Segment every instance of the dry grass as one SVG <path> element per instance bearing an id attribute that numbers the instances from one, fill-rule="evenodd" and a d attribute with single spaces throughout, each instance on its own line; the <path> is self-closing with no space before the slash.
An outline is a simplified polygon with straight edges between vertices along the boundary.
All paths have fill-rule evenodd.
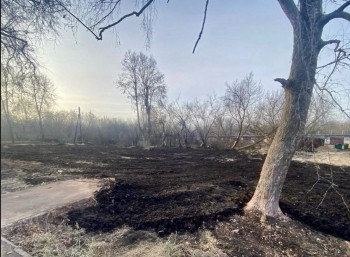
<path id="1" fill-rule="evenodd" d="M 183 234 L 180 236 L 176 234 L 172 234 L 165 238 L 158 237 L 156 233 L 148 231 L 137 230 L 127 227 L 117 229 L 110 233 L 96 234 L 87 233 L 77 225 L 75 228 L 63 224 L 57 225 L 43 222 L 44 218 L 40 218 L 27 222 L 19 222 L 14 226 L 4 231 L 5 236 L 29 253 L 33 256 L 40 257 L 62 256 L 77 257 L 113 257 L 117 256 L 124 257 L 179 257 L 183 256 L 192 257 L 226 257 L 227 255 L 218 248 L 216 239 L 210 230 L 201 230 L 194 234 Z"/>
<path id="2" fill-rule="evenodd" d="M 321 164 L 325 164 L 337 166 L 350 166 L 350 151 L 338 151 L 340 152 L 332 151 L 319 151 L 314 153 L 304 152 L 297 152 L 294 156 L 293 160 L 304 162 L 314 163 Z"/>

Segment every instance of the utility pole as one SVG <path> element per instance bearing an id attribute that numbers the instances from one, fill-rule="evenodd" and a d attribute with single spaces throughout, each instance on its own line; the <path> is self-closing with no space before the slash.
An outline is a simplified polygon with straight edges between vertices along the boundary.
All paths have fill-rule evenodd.
<path id="1" fill-rule="evenodd" d="M 82 127 L 81 116 L 80 107 L 78 107 L 78 116 L 76 126 L 75 132 L 74 143 L 75 144 L 78 142 L 76 141 L 80 141 L 80 144 L 83 144 Z M 78 135 L 78 127 L 79 129 L 79 138 Z"/>

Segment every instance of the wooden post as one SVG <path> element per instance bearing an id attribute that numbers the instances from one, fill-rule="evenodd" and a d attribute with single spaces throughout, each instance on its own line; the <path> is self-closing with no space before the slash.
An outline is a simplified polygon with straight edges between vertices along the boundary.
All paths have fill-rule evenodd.
<path id="1" fill-rule="evenodd" d="M 78 113 L 79 123 L 80 137 L 80 143 L 83 144 L 82 128 L 82 124 L 81 117 L 80 107 L 78 107 Z"/>
<path id="2" fill-rule="evenodd" d="M 81 145 L 83 142 L 82 131 L 81 116 L 80 107 L 78 107 L 78 116 L 76 126 L 74 140 L 74 144 L 76 144 L 78 140 L 78 125 L 79 127 L 79 131 L 80 141 Z"/>

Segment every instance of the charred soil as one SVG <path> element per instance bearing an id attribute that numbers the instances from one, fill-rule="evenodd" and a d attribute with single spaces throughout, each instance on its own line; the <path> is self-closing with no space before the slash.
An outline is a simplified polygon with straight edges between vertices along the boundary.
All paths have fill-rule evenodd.
<path id="1" fill-rule="evenodd" d="M 126 225 L 136 230 L 152 231 L 162 238 L 172 233 L 196 233 L 204 227 L 217 235 L 225 252 L 231 256 L 230 251 L 234 248 L 226 249 L 229 245 L 235 245 L 232 238 L 229 240 L 223 235 L 235 229 L 228 229 L 233 219 L 242 223 L 245 218 L 241 215 L 244 206 L 253 194 L 265 156 L 258 154 L 198 149 L 176 149 L 158 148 L 147 150 L 134 148 L 120 149 L 110 146 L 82 146 L 28 145 L 2 148 L 1 159 L 2 193 L 17 190 L 23 186 L 32 186 L 53 181 L 80 178 L 104 178 L 109 181 L 101 190 L 95 193 L 96 203 L 75 208 L 62 216 L 70 227 L 78 226 L 91 234 L 109 233 Z M 348 207 L 350 196 L 350 167 L 346 167 L 296 162 L 292 162 L 285 184 L 280 203 L 283 212 L 297 222 L 299 227 L 305 226 L 350 241 L 350 213 Z M 262 252 L 257 251 L 255 256 L 265 256 Z M 18 188 L 10 180 L 17 180 Z M 249 251 L 243 247 L 242 251 L 249 255 Z M 58 218 L 52 222 L 63 222 Z M 247 222 L 246 230 L 251 227 Z M 243 233 L 241 228 L 239 233 Z"/>

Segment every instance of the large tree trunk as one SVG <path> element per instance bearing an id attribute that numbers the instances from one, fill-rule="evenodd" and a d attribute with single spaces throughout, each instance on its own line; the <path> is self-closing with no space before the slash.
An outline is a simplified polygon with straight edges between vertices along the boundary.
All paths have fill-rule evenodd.
<path id="1" fill-rule="evenodd" d="M 263 166 L 258 184 L 253 197 L 247 205 L 246 210 L 255 209 L 260 211 L 269 216 L 281 216 L 281 211 L 279 207 L 279 200 L 282 189 L 290 163 L 299 143 L 305 124 L 307 116 L 307 112 L 311 98 L 311 92 L 307 92 L 298 86 L 298 90 L 286 90 L 286 99 L 281 123 L 268 152 L 266 159 Z M 312 92 L 312 84 L 307 86 Z"/>
<path id="2" fill-rule="evenodd" d="M 284 217 L 279 206 L 279 201 L 282 189 L 290 163 L 298 145 L 304 129 L 311 100 L 313 88 L 315 81 L 315 75 L 316 69 L 322 30 L 314 26 L 321 11 L 318 1 L 306 1 L 301 2 L 300 10 L 300 14 L 293 17 L 298 20 L 292 21 L 294 32 L 294 39 L 292 63 L 290 73 L 288 80 L 282 79 L 275 79 L 281 83 L 285 91 L 285 100 L 281 122 L 268 153 L 262 169 L 259 181 L 254 194 L 245 209 L 246 211 L 257 210 L 268 216 L 277 217 Z"/>

